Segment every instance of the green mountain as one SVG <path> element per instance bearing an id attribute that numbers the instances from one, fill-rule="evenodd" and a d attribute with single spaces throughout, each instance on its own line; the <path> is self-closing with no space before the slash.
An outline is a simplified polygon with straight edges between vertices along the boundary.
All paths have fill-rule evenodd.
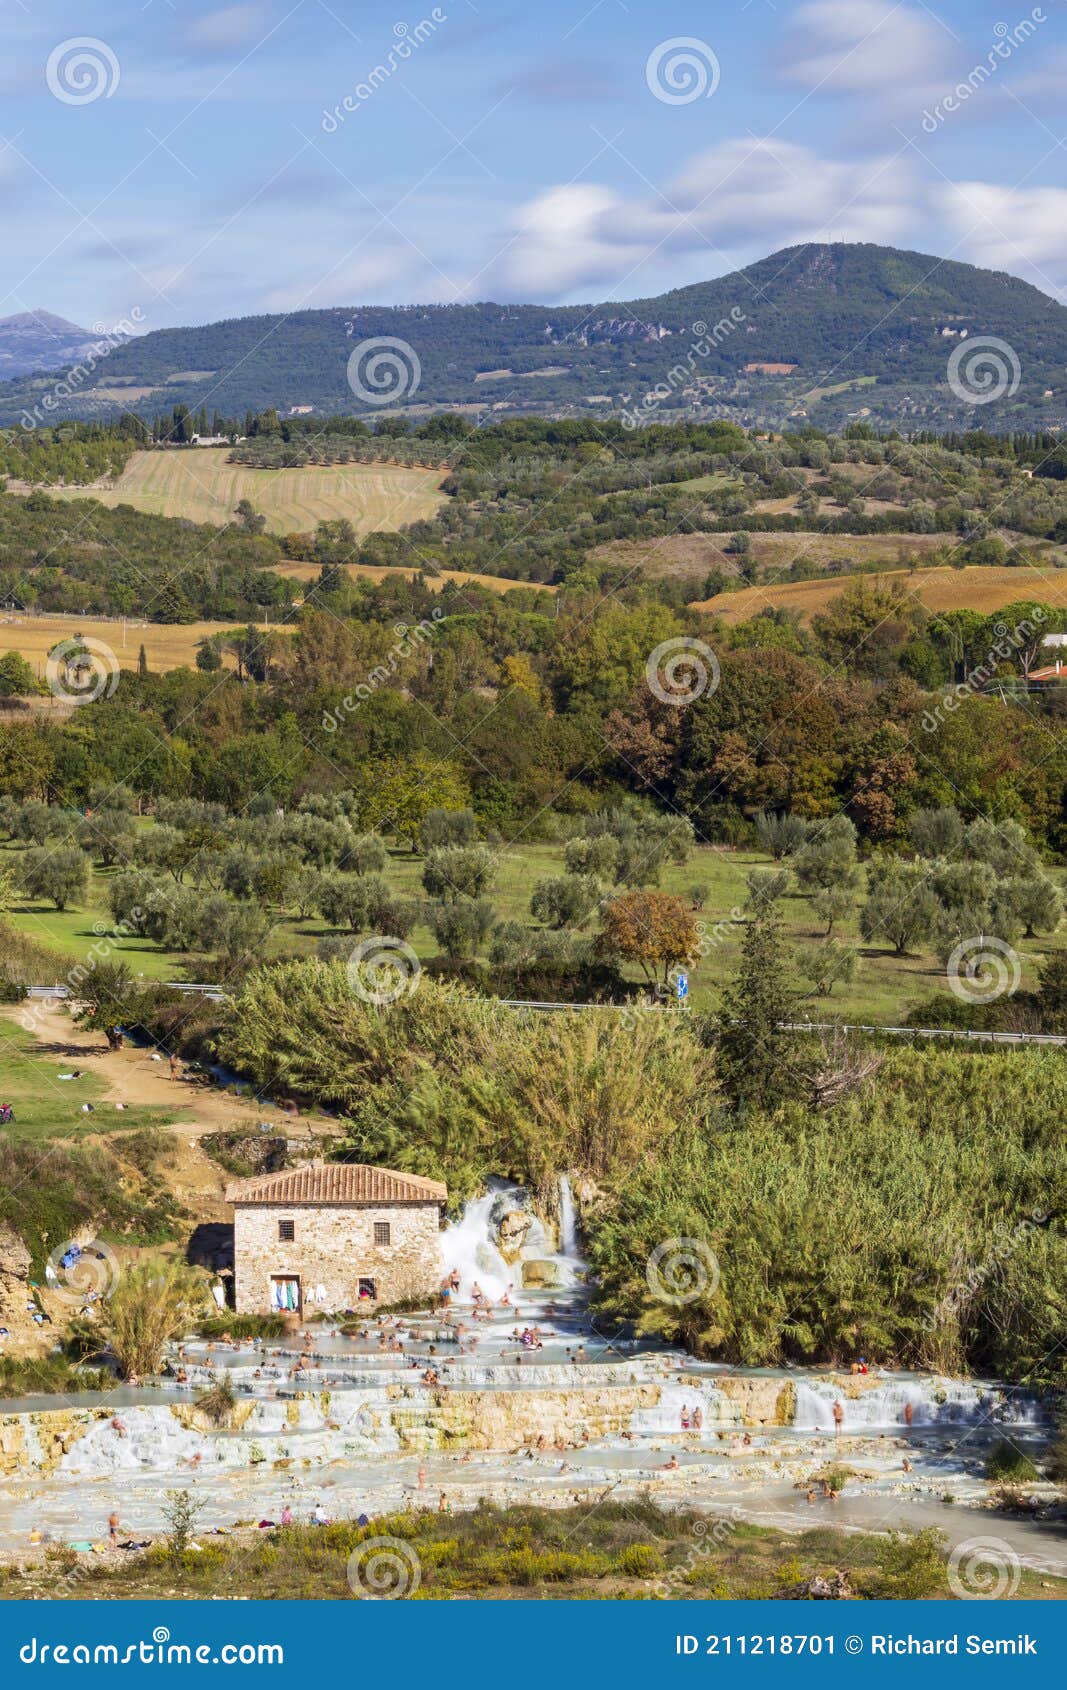
<path id="1" fill-rule="evenodd" d="M 39 414 L 53 383 L 46 375 L 0 384 L 0 422 L 114 415 L 124 388 L 132 389 L 130 407 L 145 416 L 168 411 L 178 402 L 240 420 L 247 409 L 311 407 L 323 415 L 385 409 L 360 399 L 376 378 L 407 408 L 469 407 L 483 414 L 622 412 L 637 421 L 723 414 L 748 425 L 794 426 L 807 420 L 829 428 L 859 417 L 908 428 L 976 423 L 995 430 L 1067 424 L 1067 309 L 1016 277 L 930 256 L 867 244 L 789 248 L 731 275 L 648 299 L 568 307 L 491 304 L 334 309 L 230 320 L 197 327 L 157 331 L 124 343 L 70 384 L 70 396 Z M 364 343 L 383 338 L 404 341 L 397 370 L 367 365 Z M 962 344 L 988 336 L 1004 343 L 983 366 L 979 349 Z M 999 397 L 977 406 L 966 398 L 983 379 Z M 963 360 L 956 392 L 948 380 L 951 355 Z"/>

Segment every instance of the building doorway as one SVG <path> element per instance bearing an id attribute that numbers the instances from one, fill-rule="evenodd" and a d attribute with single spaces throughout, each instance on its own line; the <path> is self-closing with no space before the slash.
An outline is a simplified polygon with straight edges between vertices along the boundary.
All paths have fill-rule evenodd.
<path id="1" fill-rule="evenodd" d="M 271 1313 L 301 1313 L 302 1303 L 299 1275 L 272 1275 L 270 1279 L 270 1301 Z"/>

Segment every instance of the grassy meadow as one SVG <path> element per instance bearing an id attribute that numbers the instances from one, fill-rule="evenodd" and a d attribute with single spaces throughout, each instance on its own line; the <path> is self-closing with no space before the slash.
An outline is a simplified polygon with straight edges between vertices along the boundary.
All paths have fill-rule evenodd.
<path id="1" fill-rule="evenodd" d="M 829 585 L 840 592 L 842 574 L 859 565 L 877 565 L 888 570 L 901 567 L 902 560 L 921 568 L 925 554 L 944 542 L 944 536 L 908 534 L 857 536 L 808 531 L 794 533 L 769 531 L 751 533 L 750 557 L 761 571 L 785 572 L 796 558 L 804 558 L 817 566 L 840 571 Z M 599 545 L 588 554 L 595 563 L 621 566 L 651 579 L 688 580 L 698 585 L 711 570 L 736 571 L 738 559 L 729 552 L 730 533 L 672 533 L 649 539 L 619 539 Z M 772 501 L 777 508 L 792 509 L 792 501 Z"/>
<path id="2" fill-rule="evenodd" d="M 97 640 L 114 652 L 122 668 L 133 669 L 137 665 L 140 646 L 144 645 L 149 670 L 161 673 L 180 667 L 194 667 L 198 641 L 232 627 L 232 623 L 197 621 L 184 624 L 147 623 L 139 620 L 45 613 L 31 616 L 10 613 L 0 616 L 0 653 L 15 650 L 32 664 L 43 678 L 47 657 L 57 644 L 72 637 Z"/>
<path id="3" fill-rule="evenodd" d="M 940 612 L 967 608 L 987 616 L 1012 603 L 1032 597 L 1060 607 L 1067 605 L 1067 575 L 1052 568 L 998 567 L 969 566 L 961 569 L 943 567 L 888 570 L 876 577 L 880 584 L 902 586 L 929 611 Z M 726 592 L 696 603 L 692 608 L 718 616 L 730 626 L 770 608 L 792 611 L 805 623 L 843 592 L 856 577 L 838 575 L 829 579 L 773 583 Z"/>
<path id="4" fill-rule="evenodd" d="M 9 1140 L 38 1141 L 59 1137 L 69 1144 L 100 1134 L 159 1128 L 173 1118 L 168 1111 L 132 1104 L 121 1112 L 101 1102 L 105 1089 L 100 1079 L 85 1070 L 77 1081 L 59 1081 L 57 1075 L 78 1066 L 77 1057 L 64 1054 L 63 1049 L 49 1043 L 41 1029 L 32 1030 L 22 1022 L 34 1014 L 33 1000 L 7 1010 L 0 1018 L 0 1063 L 3 1073 L 0 1101 L 12 1104 L 15 1120 L 3 1129 Z M 92 1114 L 81 1112 L 83 1102 L 96 1105 Z"/>
<path id="5" fill-rule="evenodd" d="M 126 503 L 150 514 L 183 518 L 194 522 L 224 524 L 230 521 L 240 499 L 247 499 L 266 519 L 267 531 L 280 534 L 312 530 L 319 521 L 347 518 L 360 536 L 376 531 L 394 531 L 406 524 L 434 515 L 444 498 L 439 489 L 443 471 L 376 464 L 313 466 L 298 469 L 260 470 L 230 463 L 227 448 L 134 452 L 119 478 L 89 487 L 48 487 L 49 497 L 69 500 L 91 498 L 111 507 Z"/>
<path id="6" fill-rule="evenodd" d="M 506 593 L 517 588 L 527 588 L 531 584 L 502 577 L 477 574 L 463 571 L 441 570 L 438 574 L 426 577 L 427 586 L 432 591 L 440 592 L 447 583 L 482 587 L 497 593 Z M 354 582 L 364 581 L 377 585 L 384 579 L 398 574 L 408 579 L 414 579 L 421 571 L 416 567 L 390 568 L 371 565 L 345 565 L 345 571 Z M 275 567 L 274 572 L 305 583 L 316 581 L 321 573 L 320 564 L 309 562 L 289 562 L 284 560 Z M 559 592 L 558 586 L 538 584 L 537 591 L 552 594 Z"/>
<path id="7" fill-rule="evenodd" d="M 686 865 L 666 865 L 661 889 L 689 899 L 691 887 L 703 887 L 705 903 L 697 915 L 703 937 L 701 958 L 690 972 L 690 998 L 695 1009 L 714 1010 L 740 959 L 747 871 L 774 866 L 763 851 L 703 846 L 695 849 Z M 858 946 L 859 962 L 853 982 L 835 987 L 830 997 L 808 998 L 802 1008 L 816 1020 L 833 1016 L 875 1023 L 894 1023 L 938 989 L 947 989 L 943 968 L 933 954 L 899 957 L 883 946 L 868 945 L 859 939 L 856 913 L 835 928 L 834 936 Z M 87 906 L 59 912 L 47 904 L 16 901 L 5 919 L 56 953 L 58 969 L 64 957 L 83 959 L 111 926 L 107 883 L 116 870 L 94 869 Z M 536 881 L 564 873 L 562 845 L 532 844 L 501 849 L 489 898 L 499 918 L 533 925 L 528 903 Z M 122 937 L 108 947 L 136 974 L 152 980 L 193 978 L 184 959 L 139 937 Z M 267 945 L 267 955 L 313 954 L 318 939 L 335 933 L 320 917 L 302 921 L 290 915 L 278 917 Z M 806 894 L 793 893 L 780 904 L 787 941 L 794 946 L 812 943 L 824 933 Z M 396 848 L 391 850 L 384 878 L 405 897 L 421 897 L 424 858 Z M 1050 950 L 1067 948 L 1067 927 L 1056 936 L 1018 943 L 1023 988 L 1035 987 L 1039 962 Z M 411 945 L 423 962 L 438 953 L 438 945 L 428 927 L 420 924 L 412 934 Z M 0 864 L 16 862 L 19 848 L 0 845 Z M 1047 871 L 1062 884 L 1067 872 L 1054 866 Z"/>

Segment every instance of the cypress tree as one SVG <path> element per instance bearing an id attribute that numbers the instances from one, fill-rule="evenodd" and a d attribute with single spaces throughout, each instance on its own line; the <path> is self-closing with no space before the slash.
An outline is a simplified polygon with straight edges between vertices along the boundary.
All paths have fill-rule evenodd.
<path id="1" fill-rule="evenodd" d="M 735 1107 L 755 1106 L 772 1109 L 789 1091 L 785 1043 L 791 1037 L 780 1026 L 791 1018 L 792 1002 L 780 922 L 772 910 L 750 921 L 743 939 L 742 956 L 737 976 L 724 993 L 720 1014 L 710 1037 L 716 1051 L 716 1072 L 723 1093 Z"/>

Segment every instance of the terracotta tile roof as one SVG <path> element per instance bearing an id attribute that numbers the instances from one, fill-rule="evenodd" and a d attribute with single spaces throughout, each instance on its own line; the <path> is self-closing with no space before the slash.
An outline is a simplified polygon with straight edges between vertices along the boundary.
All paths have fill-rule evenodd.
<path id="1" fill-rule="evenodd" d="M 406 1203 L 444 1203 L 447 1198 L 447 1187 L 442 1183 L 412 1174 L 395 1172 L 369 1165 L 340 1163 L 336 1164 L 316 1164 L 231 1182 L 226 1188 L 225 1199 L 232 1204 L 283 1204 L 295 1206 L 313 1206 Z"/>

